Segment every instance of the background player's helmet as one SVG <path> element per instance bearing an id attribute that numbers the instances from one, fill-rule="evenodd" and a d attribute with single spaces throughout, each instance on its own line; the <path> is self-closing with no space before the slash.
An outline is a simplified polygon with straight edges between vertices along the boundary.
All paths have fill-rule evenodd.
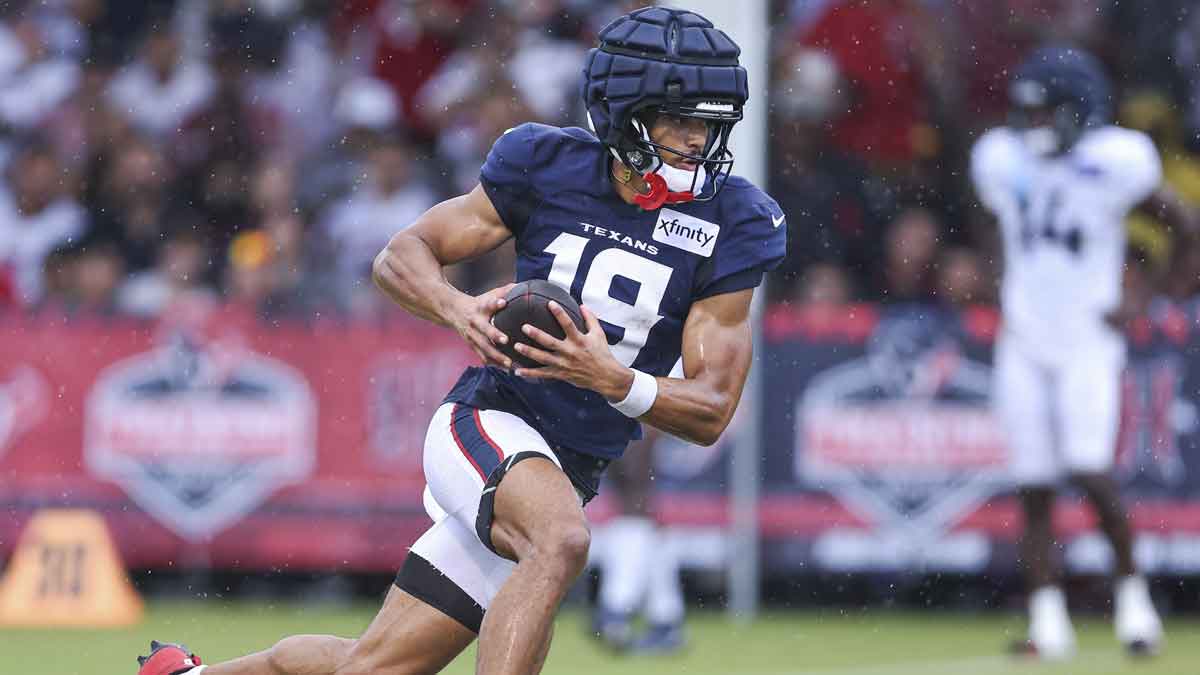
<path id="1" fill-rule="evenodd" d="M 1072 147 L 1086 129 L 1107 124 L 1111 121 L 1111 87 L 1100 63 L 1089 53 L 1073 47 L 1045 47 L 1035 51 L 1016 71 L 1009 87 L 1012 126 L 1027 132 L 1027 138 L 1036 151 L 1047 154 L 1064 152 Z"/>
<path id="2" fill-rule="evenodd" d="M 727 145 L 733 125 L 742 118 L 742 109 L 748 97 L 747 73 L 739 64 L 740 47 L 704 17 L 689 11 L 654 7 L 635 11 L 612 22 L 599 33 L 599 46 L 590 51 L 585 64 L 582 93 L 594 132 L 618 159 L 647 178 L 653 193 L 658 190 L 658 203 L 711 199 L 720 190 L 732 168 L 733 156 Z M 709 129 L 706 145 L 699 155 L 653 143 L 639 115 L 648 111 L 705 120 Z M 669 197 L 663 179 L 657 173 L 662 169 L 661 148 L 699 162 L 704 171 L 695 171 L 690 192 L 671 192 Z"/>

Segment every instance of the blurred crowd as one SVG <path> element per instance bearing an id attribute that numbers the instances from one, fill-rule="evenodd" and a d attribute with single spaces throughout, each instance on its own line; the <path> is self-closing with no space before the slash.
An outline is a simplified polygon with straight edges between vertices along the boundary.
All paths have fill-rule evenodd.
<path id="1" fill-rule="evenodd" d="M 577 93 L 583 55 L 600 27 L 637 4 L 580 0 L 255 0 L 4 0 L 0 13 L 0 308 L 154 316 L 179 302 L 233 302 L 255 307 L 268 316 L 369 315 L 385 310 L 369 279 L 370 262 L 391 236 L 441 199 L 470 190 L 488 149 L 501 131 L 527 120 L 572 124 L 581 118 Z M 470 290 L 493 286 L 512 274 L 511 260 L 502 255 L 453 271 L 453 281 Z"/>
<path id="2" fill-rule="evenodd" d="M 771 289 L 775 301 L 804 303 L 919 302 L 956 306 L 995 302 L 1001 263 L 997 225 L 978 205 L 966 175 L 970 148 L 982 131 L 1007 121 L 1007 86 L 1012 72 L 1034 48 L 1049 43 L 1072 44 L 1089 50 L 1103 61 L 1114 84 L 1116 123 L 1150 133 L 1162 155 L 1166 181 L 1193 207 L 1200 204 L 1200 2 L 1193 0 L 1124 1 L 1120 0 L 794 0 L 778 5 L 778 29 L 773 41 L 771 193 L 781 202 L 790 222 L 790 256 Z M 1150 219 L 1130 218 L 1127 284 L 1142 301 L 1158 294 L 1189 298 L 1200 290 L 1198 248 Z"/>
<path id="3" fill-rule="evenodd" d="M 369 282 L 369 264 L 391 235 L 440 200 L 469 190 L 495 137 L 525 120 L 581 125 L 578 79 L 585 51 L 610 18 L 650 2 L 595 0 L 1 0 L 0 13 L 0 309 L 156 316 L 179 302 L 234 302 L 253 307 L 269 317 L 372 316 L 389 310 Z M 1200 198 L 1200 15 L 1193 1 L 1120 2 L 1116 0 L 785 0 L 773 2 L 770 188 L 788 214 L 791 254 L 770 288 L 776 302 L 925 301 L 959 304 L 994 301 L 998 261 L 994 227 L 975 205 L 964 172 L 967 150 L 979 131 L 1004 120 L 1007 73 L 1032 47 L 1050 39 L 1089 46 L 1106 62 L 1118 88 L 1121 123 L 1152 132 L 1164 156 L 1166 175 L 1188 201 Z M 1139 258 L 1171 295 L 1195 294 L 1200 261 L 1153 222 L 1130 223 Z M 511 251 L 451 270 L 452 281 L 468 291 L 486 289 L 511 277 Z"/>

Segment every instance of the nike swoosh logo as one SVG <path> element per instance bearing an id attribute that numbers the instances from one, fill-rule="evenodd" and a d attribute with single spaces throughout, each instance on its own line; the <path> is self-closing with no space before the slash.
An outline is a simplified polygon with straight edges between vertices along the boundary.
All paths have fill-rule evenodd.
<path id="1" fill-rule="evenodd" d="M 496 487 L 489 487 L 491 488 L 484 489 L 481 494 L 485 495 L 496 490 Z"/>
<path id="2" fill-rule="evenodd" d="M 775 228 L 779 227 L 783 223 L 785 219 L 785 215 L 782 214 L 777 218 L 772 215 L 771 219 Z"/>

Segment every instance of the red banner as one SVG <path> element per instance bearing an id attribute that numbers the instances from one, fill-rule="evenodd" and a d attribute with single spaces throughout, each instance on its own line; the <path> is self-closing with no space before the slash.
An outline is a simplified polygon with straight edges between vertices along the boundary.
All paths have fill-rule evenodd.
<path id="1" fill-rule="evenodd" d="M 36 510 L 56 505 L 95 509 L 107 519 L 126 563 L 132 567 L 209 566 L 217 568 L 394 570 L 429 522 L 422 507 L 422 448 L 427 421 L 472 355 L 455 333 L 404 317 L 381 323 L 317 322 L 275 325 L 231 310 L 180 315 L 165 323 L 0 314 L 0 559 L 7 558 L 21 529 Z M 743 424 L 761 419 L 766 447 L 760 517 L 767 570 L 912 568 L 975 571 L 1011 568 L 1019 520 L 1006 477 L 1003 439 L 987 412 L 993 314 L 975 310 L 938 319 L 927 313 L 860 306 L 825 312 L 774 312 L 766 320 L 765 397 L 761 414 L 743 412 Z M 1200 497 L 1200 360 L 1191 357 L 1200 341 L 1199 303 L 1132 332 L 1117 470 L 1140 533 L 1139 558 L 1156 573 L 1196 573 Z M 658 446 L 655 509 L 663 522 L 692 537 L 680 552 L 689 564 L 721 564 L 719 540 L 727 523 L 728 442 L 702 449 L 666 440 Z M 1063 499 L 1057 516 L 1077 569 L 1090 569 L 1092 519 L 1077 503 Z M 911 546 L 911 557 L 872 558 L 900 533 L 918 542 L 947 541 L 947 560 L 924 560 L 928 547 Z M 590 517 L 602 522 L 614 505 L 603 496 L 588 508 Z"/>
<path id="2" fill-rule="evenodd" d="M 421 448 L 428 419 L 472 355 L 454 334 L 413 320 L 373 325 L 332 322 L 275 327 L 230 310 L 161 324 L 54 317 L 0 317 L 0 527 L 0 558 L 7 557 L 22 526 L 38 507 L 67 505 L 94 508 L 107 518 L 127 563 L 135 567 L 187 564 L 221 567 L 394 569 L 428 522 L 421 505 Z"/>

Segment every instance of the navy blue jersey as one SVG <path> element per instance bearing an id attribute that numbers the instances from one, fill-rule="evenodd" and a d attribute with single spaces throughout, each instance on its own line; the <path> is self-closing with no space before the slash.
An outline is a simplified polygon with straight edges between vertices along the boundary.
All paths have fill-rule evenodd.
<path id="1" fill-rule="evenodd" d="M 516 280 L 546 279 L 566 289 L 598 316 L 618 362 L 657 376 L 667 376 L 680 358 L 683 326 L 693 302 L 714 295 L 756 287 L 766 272 L 781 262 L 786 245 L 782 211 L 772 199 L 746 180 L 732 175 L 714 200 L 676 205 L 649 212 L 620 199 L 609 180 L 611 155 L 594 135 L 582 129 L 523 124 L 498 138 L 481 171 L 481 185 L 515 238 L 517 257 Z M 501 409 L 523 418 L 542 434 L 551 445 L 608 459 L 619 457 L 628 442 L 641 436 L 639 423 L 616 411 L 600 394 L 559 381 L 523 379 L 496 367 L 468 369 L 446 400 L 487 409 Z"/>

